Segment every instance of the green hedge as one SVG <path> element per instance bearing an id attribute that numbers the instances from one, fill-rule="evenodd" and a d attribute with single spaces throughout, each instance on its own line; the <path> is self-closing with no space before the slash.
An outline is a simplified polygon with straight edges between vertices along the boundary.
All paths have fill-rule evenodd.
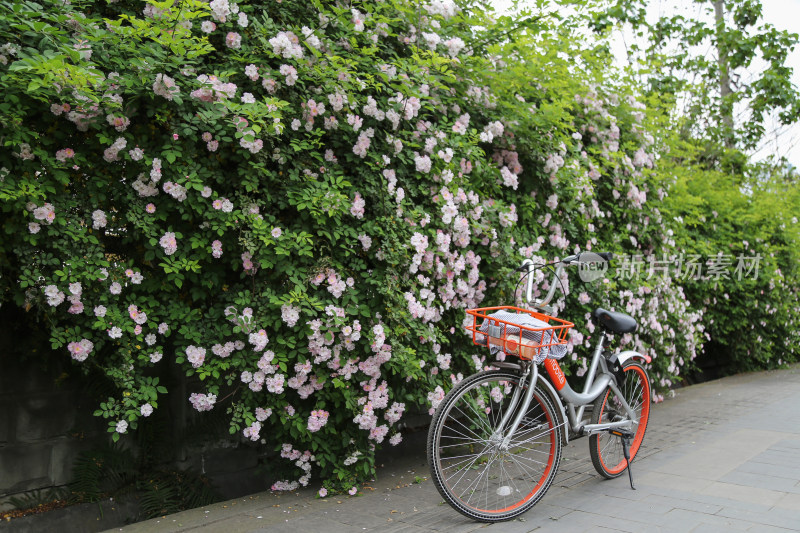
<path id="1" fill-rule="evenodd" d="M 361 2 L 350 8 L 317 1 L 268 3 L 186 2 L 1 2 L 0 137 L 6 149 L 0 155 L 3 227 L 1 296 L 47 328 L 53 346 L 80 366 L 97 368 L 116 384 L 118 394 L 98 406 L 114 440 L 135 427 L 163 402 L 168 365 L 178 365 L 191 380 L 189 401 L 198 412 L 225 409 L 235 436 L 281 451 L 288 475 L 274 489 L 293 488 L 319 475 L 333 489 L 348 489 L 372 473 L 375 445 L 398 442 L 405 412 L 433 409 L 451 384 L 486 364 L 487 354 L 472 346 L 462 327 L 465 307 L 513 303 L 517 277 L 511 270 L 526 256 L 545 262 L 584 249 L 618 252 L 623 257 L 674 254 L 692 237 L 691 229 L 664 213 L 662 202 L 676 179 L 658 170 L 672 137 L 632 88 L 612 77 L 602 48 L 583 50 L 571 28 L 540 19 L 492 18 L 473 3 Z M 631 312 L 643 326 L 621 341 L 654 357 L 652 372 L 659 391 L 676 382 L 700 351 L 703 312 L 671 278 L 612 276 L 582 287 L 575 277 L 563 280 L 569 296 L 558 301 L 558 311 L 579 323 L 570 340 L 588 347 L 595 326 L 582 320 L 597 304 Z M 576 349 L 566 371 L 581 374 L 586 365 Z"/>

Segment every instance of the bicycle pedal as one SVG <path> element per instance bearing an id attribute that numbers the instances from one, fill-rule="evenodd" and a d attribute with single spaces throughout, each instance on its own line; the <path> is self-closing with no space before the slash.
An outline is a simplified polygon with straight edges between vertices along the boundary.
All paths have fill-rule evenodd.
<path id="1" fill-rule="evenodd" d="M 610 433 L 623 439 L 629 441 L 633 439 L 634 435 L 634 434 L 628 431 L 616 429 L 610 429 L 609 432 Z"/>

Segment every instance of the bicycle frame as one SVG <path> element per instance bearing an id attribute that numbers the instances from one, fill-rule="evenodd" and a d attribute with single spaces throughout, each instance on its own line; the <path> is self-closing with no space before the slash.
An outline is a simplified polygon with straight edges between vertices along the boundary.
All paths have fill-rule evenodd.
<path id="1" fill-rule="evenodd" d="M 544 365 L 559 397 L 564 399 L 566 403 L 566 415 L 571 431 L 580 435 L 585 434 L 590 435 L 616 428 L 630 429 L 633 423 L 638 423 L 638 416 L 625 400 L 623 395 L 618 388 L 614 375 L 610 373 L 603 353 L 607 337 L 602 333 L 594 351 L 584 384 L 582 393 L 575 392 L 566 381 L 557 361 L 552 359 L 545 360 Z M 617 395 L 630 419 L 622 422 L 615 422 L 600 424 L 585 424 L 583 420 L 586 405 L 594 402 L 608 387 Z M 564 410 L 563 405 L 557 405 L 560 409 Z"/>
<path id="2" fill-rule="evenodd" d="M 507 446 L 527 411 L 531 401 L 535 384 L 543 384 L 547 394 L 562 418 L 558 425 L 568 422 L 570 431 L 579 435 L 591 435 L 613 429 L 631 429 L 634 423 L 638 423 L 638 416 L 627 402 L 617 386 L 616 379 L 609 371 L 603 353 L 606 337 L 603 333 L 595 348 L 582 392 L 575 392 L 567 382 L 558 362 L 553 359 L 546 359 L 543 363 L 550 381 L 539 373 L 537 365 L 525 361 L 522 366 L 515 363 L 505 362 L 495 363 L 495 366 L 521 370 L 521 387 L 516 387 L 508 410 L 498 426 L 498 438 L 503 437 L 503 447 Z M 630 418 L 624 421 L 595 424 L 587 424 L 582 420 L 586 405 L 592 403 L 609 388 L 614 392 Z M 524 394 L 520 392 L 527 381 L 529 385 Z M 563 432 L 565 443 L 569 441 L 568 433 Z M 514 419 L 510 421 L 511 415 L 516 412 Z M 505 428 L 509 422 L 511 423 L 506 432 Z"/>

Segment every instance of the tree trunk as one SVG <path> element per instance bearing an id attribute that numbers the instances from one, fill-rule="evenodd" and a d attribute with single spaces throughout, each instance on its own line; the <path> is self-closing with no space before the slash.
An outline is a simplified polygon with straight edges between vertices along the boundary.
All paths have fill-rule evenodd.
<path id="1" fill-rule="evenodd" d="M 719 109 L 722 132 L 724 143 L 727 148 L 732 148 L 734 145 L 734 130 L 732 92 L 730 84 L 730 79 L 728 58 L 727 45 L 724 35 L 725 26 L 724 17 L 724 4 L 723 0 L 714 0 L 714 4 L 717 40 L 720 92 L 720 105 Z"/>

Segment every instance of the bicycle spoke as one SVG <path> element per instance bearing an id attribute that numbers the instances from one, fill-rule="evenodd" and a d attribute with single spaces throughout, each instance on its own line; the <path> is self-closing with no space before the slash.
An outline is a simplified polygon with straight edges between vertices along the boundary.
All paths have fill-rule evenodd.
<path id="1" fill-rule="evenodd" d="M 541 471 L 532 469 L 533 468 L 528 467 L 519 461 L 520 457 L 514 457 L 513 455 L 509 457 L 525 475 L 526 478 L 531 480 L 538 481 L 544 475 L 544 470 Z M 541 464 L 546 465 L 546 462 Z M 532 472 L 532 475 L 528 474 Z"/>
<path id="2" fill-rule="evenodd" d="M 465 446 L 469 444 L 477 444 L 482 442 L 484 441 L 480 441 L 472 439 L 460 439 L 453 437 L 443 437 L 443 439 L 446 438 L 451 439 L 466 440 L 470 442 L 464 443 L 460 443 L 445 445 L 440 445 L 440 448 L 444 449 L 449 448 L 457 447 L 461 447 Z"/>
<path id="3" fill-rule="evenodd" d="M 604 455 L 610 454 L 609 447 L 612 447 L 615 451 L 618 447 L 619 443 L 617 437 L 607 437 L 605 445 L 601 451 L 603 456 Z"/>
<path id="4" fill-rule="evenodd" d="M 516 442 L 517 445 L 525 444 L 526 443 L 535 440 L 540 437 L 547 434 L 551 433 L 555 433 L 555 432 L 559 426 L 560 427 L 564 424 L 562 424 L 558 426 L 554 426 L 539 434 L 535 436 L 522 441 Z"/>
<path id="5" fill-rule="evenodd" d="M 466 467 L 459 478 L 453 483 L 450 487 L 454 492 L 458 486 L 467 474 L 469 472 L 473 469 L 471 464 L 470 466 Z M 467 491 L 474 483 L 468 478 L 466 478 L 470 485 L 467 485 Z M 478 478 L 480 478 L 482 474 L 478 474 Z M 458 499 L 463 499 L 460 495 Z M 452 475 L 449 479 L 453 479 Z M 463 495 L 465 491 L 462 491 Z"/>
<path id="6" fill-rule="evenodd" d="M 548 461 L 540 461 L 536 459 L 528 457 L 517 455 L 519 454 L 512 454 L 516 459 L 526 461 L 531 464 L 539 466 L 546 465 Z M 544 453 L 545 455 L 550 456 L 550 451 Z"/>
<path id="7" fill-rule="evenodd" d="M 536 472 L 542 469 L 542 467 L 547 465 L 549 463 L 545 462 L 539 461 L 515 454 L 509 454 L 509 456 L 514 463 L 522 470 L 526 473 L 532 472 Z M 530 476 L 534 479 L 538 478 L 540 476 Z"/>
<path id="8" fill-rule="evenodd" d="M 466 412 L 462 409 L 460 405 L 454 405 L 453 408 L 461 414 L 460 418 L 464 418 L 473 422 L 479 426 L 475 428 L 469 428 L 462 423 L 458 418 L 454 418 L 454 420 L 458 421 L 464 428 L 469 430 L 477 436 L 479 430 L 487 432 L 491 435 L 493 430 L 486 424 L 484 420 L 480 418 L 476 420 L 470 416 L 470 414 Z M 469 406 L 469 402 L 467 405 Z"/>
<path id="9" fill-rule="evenodd" d="M 477 419 L 476 421 L 490 434 L 494 433 L 494 429 L 484 420 L 485 415 L 480 414 L 479 412 L 475 410 L 470 401 L 466 401 L 467 407 L 476 415 Z M 468 416 L 461 408 L 460 406 L 455 407 L 466 417 Z"/>
<path id="10" fill-rule="evenodd" d="M 520 493 L 522 492 L 514 481 L 514 479 L 513 477 L 509 475 L 509 481 L 513 486 L 515 492 Z M 513 461 L 513 456 L 512 459 Z"/>
<path id="11" fill-rule="evenodd" d="M 494 460 L 494 453 L 482 471 L 478 475 L 475 481 L 471 483 L 466 487 L 468 492 L 473 486 L 477 487 L 480 483 L 485 473 L 487 476 L 487 485 L 488 483 L 488 476 L 489 468 Z M 469 503 L 476 491 L 471 491 L 468 499 L 466 503 Z"/>
<path id="12" fill-rule="evenodd" d="M 467 431 L 473 434 L 476 438 L 480 439 L 482 437 L 481 436 L 477 434 L 474 430 L 468 427 L 457 418 L 453 417 L 452 420 L 457 423 Z M 463 413 L 464 412 L 460 410 L 461 409 L 456 407 L 456 410 L 457 409 Z"/>
<path id="13" fill-rule="evenodd" d="M 458 435 L 458 437 L 454 437 L 447 435 L 441 436 L 444 438 L 460 438 L 466 440 L 473 440 L 477 442 L 485 442 L 486 439 L 477 438 L 473 438 L 465 434 L 458 431 L 451 426 L 447 426 L 447 430 L 454 433 Z"/>
<path id="14" fill-rule="evenodd" d="M 509 487 L 511 490 L 511 494 L 524 494 L 524 491 L 521 491 L 515 480 L 515 476 L 511 475 L 504 465 L 502 470 L 505 472 L 508 479 L 508 485 L 503 485 L 500 487 Z M 524 476 L 518 473 L 516 477 L 521 481 L 524 479 Z M 508 495 L 504 493 L 503 498 L 504 503 L 507 502 L 507 497 Z M 515 462 L 512 456 L 508 455 L 512 462 Z"/>
<path id="15" fill-rule="evenodd" d="M 546 429 L 543 433 L 538 434 L 531 437 L 527 436 L 534 432 L 542 430 L 542 429 L 545 424 L 538 424 L 538 425 L 527 428 L 520 431 L 520 429 L 517 430 L 512 437 L 512 442 L 523 443 L 529 438 L 537 438 L 541 435 L 551 431 Z"/>
<path id="16" fill-rule="evenodd" d="M 471 458 L 478 458 L 484 455 L 484 453 L 488 447 L 487 445 L 482 452 L 477 454 L 464 455 L 448 457 L 441 460 L 445 461 L 449 461 L 455 459 L 464 459 L 461 461 L 453 465 L 449 465 L 442 468 L 444 469 L 450 469 L 459 467 L 465 463 L 469 462 L 471 460 L 474 462 L 476 459 Z"/>

